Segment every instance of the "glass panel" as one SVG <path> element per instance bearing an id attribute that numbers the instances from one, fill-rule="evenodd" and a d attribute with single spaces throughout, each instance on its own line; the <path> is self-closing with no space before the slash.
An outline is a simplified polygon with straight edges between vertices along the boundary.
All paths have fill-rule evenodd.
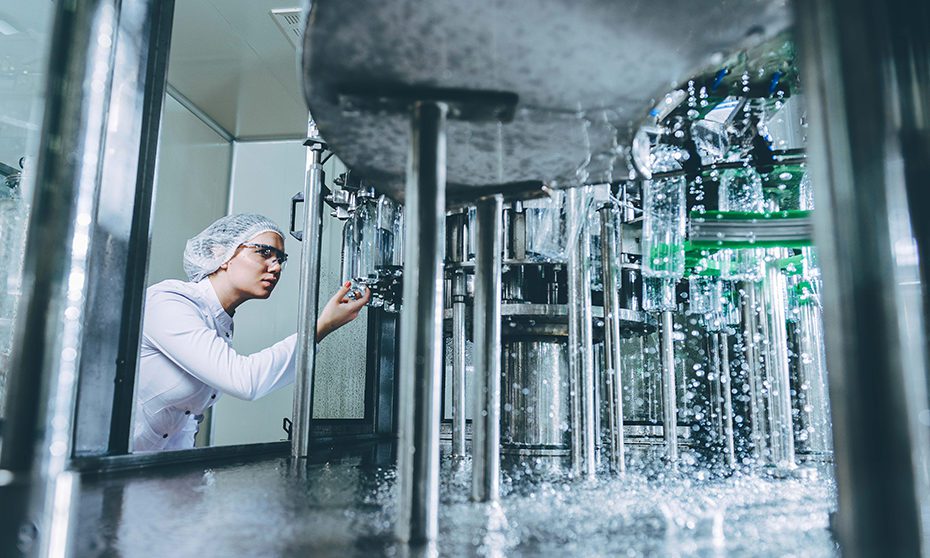
<path id="1" fill-rule="evenodd" d="M 0 419 L 4 414 L 5 387 L 10 362 L 15 314 L 21 293 L 22 266 L 29 212 L 33 188 L 31 172 L 37 150 L 44 103 L 44 90 L 46 78 L 46 55 L 51 27 L 52 2 L 23 2 L 12 0 L 0 0 L 0 104 Z"/>

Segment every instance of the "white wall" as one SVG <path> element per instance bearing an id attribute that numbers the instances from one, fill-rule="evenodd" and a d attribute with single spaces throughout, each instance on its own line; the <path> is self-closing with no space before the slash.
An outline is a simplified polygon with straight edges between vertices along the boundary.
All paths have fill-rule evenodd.
<path id="1" fill-rule="evenodd" d="M 301 141 L 235 143 L 230 193 L 232 213 L 254 212 L 268 216 L 286 232 L 289 224 L 290 197 L 304 187 L 306 150 Z M 233 347 L 242 354 L 250 354 L 268 347 L 296 331 L 300 259 L 300 243 L 288 235 L 285 241 L 285 250 L 291 257 L 270 299 L 249 301 L 236 310 Z M 225 395 L 213 408 L 213 446 L 274 441 L 287 438 L 281 427 L 282 419 L 292 415 L 293 386 L 288 386 L 250 403 Z"/>
<path id="2" fill-rule="evenodd" d="M 156 174 L 154 213 L 152 217 L 152 234 L 147 281 L 150 285 L 166 279 L 187 279 L 183 270 L 182 257 L 186 241 L 217 219 L 225 215 L 227 207 L 231 146 L 178 102 L 168 95 L 164 108 Z"/>
<path id="3" fill-rule="evenodd" d="M 0 105 L 0 162 L 17 169 L 20 158 L 25 156 L 28 162 L 17 192 L 12 192 L 0 180 L 0 285 L 0 418 L 4 417 L 5 393 L 14 337 L 13 327 L 18 304 L 22 293 L 22 269 L 33 187 L 33 176 L 30 171 L 34 169 L 43 114 L 47 56 L 50 40 L 52 5 L 47 2 L 22 3 L 11 0 L 0 0 L 0 17 L 21 32 L 2 36 L 3 70 L 0 74 L 0 90 L 2 94 Z"/>

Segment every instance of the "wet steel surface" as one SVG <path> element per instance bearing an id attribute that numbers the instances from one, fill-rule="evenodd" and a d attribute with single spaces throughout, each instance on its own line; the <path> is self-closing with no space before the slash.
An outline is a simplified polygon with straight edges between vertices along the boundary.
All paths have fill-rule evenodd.
<path id="1" fill-rule="evenodd" d="M 478 107 L 490 102 L 480 91 L 517 94 L 514 118 L 500 124 L 493 119 L 480 122 L 450 117 L 447 129 L 447 181 L 450 194 L 471 192 L 483 185 L 542 179 L 554 185 L 575 185 L 587 175 L 593 183 L 627 175 L 625 158 L 616 146 L 628 144 L 633 132 L 664 94 L 695 73 L 719 64 L 735 50 L 760 44 L 789 26 L 788 4 L 779 0 L 667 0 L 662 2 L 586 0 L 574 1 L 536 0 L 517 2 L 441 0 L 427 3 L 412 0 L 343 2 L 331 0 L 314 0 L 304 39 L 302 64 L 305 98 L 325 140 L 354 173 L 395 198 L 402 198 L 409 139 L 409 115 L 406 111 L 372 109 L 377 103 L 359 101 L 360 93 L 375 101 L 406 91 L 448 90 L 476 92 L 471 102 Z"/>
<path id="2" fill-rule="evenodd" d="M 835 488 L 831 480 L 783 480 L 740 474 L 727 478 L 712 478 L 700 470 L 670 478 L 660 471 L 637 473 L 635 452 L 627 477 L 584 482 L 555 476 L 533 481 L 519 473 L 505 474 L 500 505 L 470 503 L 470 464 L 448 458 L 449 446 L 443 448 L 438 554 L 444 556 L 838 556 L 828 525 L 828 515 L 835 507 Z M 381 445 L 328 455 L 324 461 L 299 465 L 285 457 L 211 466 L 191 465 L 85 479 L 78 505 L 75 556 L 165 556 L 170 558 L 252 556 L 404 556 L 408 550 L 393 541 L 396 489 L 390 446 Z"/>

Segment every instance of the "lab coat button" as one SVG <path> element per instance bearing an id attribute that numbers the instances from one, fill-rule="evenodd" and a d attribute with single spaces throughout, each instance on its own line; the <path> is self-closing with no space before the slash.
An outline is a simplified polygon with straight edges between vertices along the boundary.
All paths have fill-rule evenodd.
<path id="1" fill-rule="evenodd" d="M 190 410 L 186 410 L 185 413 L 185 415 L 190 415 L 191 413 L 191 411 Z"/>
<path id="2" fill-rule="evenodd" d="M 211 395 L 211 399 L 215 399 L 216 397 L 216 393 L 215 393 Z"/>
<path id="3" fill-rule="evenodd" d="M 168 438 L 169 435 L 167 433 L 163 435 L 163 438 Z"/>

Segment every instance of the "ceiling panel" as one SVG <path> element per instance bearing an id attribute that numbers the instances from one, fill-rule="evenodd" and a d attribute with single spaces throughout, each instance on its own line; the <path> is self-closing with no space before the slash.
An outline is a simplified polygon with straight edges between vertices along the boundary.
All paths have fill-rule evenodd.
<path id="1" fill-rule="evenodd" d="M 298 3 L 293 0 L 177 0 L 176 4 L 168 81 L 182 94 L 236 137 L 265 136 L 297 136 L 305 134 L 307 112 L 299 85 L 295 48 L 282 33 L 269 14 L 272 9 L 296 8 Z"/>

